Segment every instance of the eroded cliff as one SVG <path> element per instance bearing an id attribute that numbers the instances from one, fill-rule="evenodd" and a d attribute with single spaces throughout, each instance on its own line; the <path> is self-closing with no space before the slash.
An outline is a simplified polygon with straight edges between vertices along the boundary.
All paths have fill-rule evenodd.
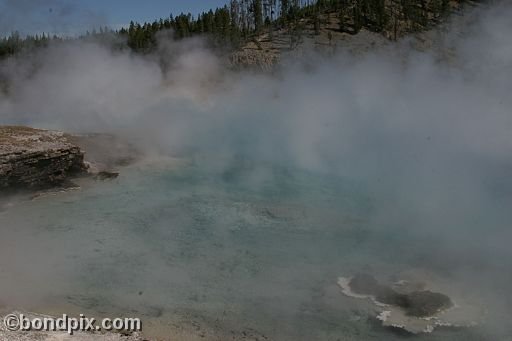
<path id="1" fill-rule="evenodd" d="M 20 188 L 38 188 L 60 184 L 65 181 L 71 176 L 84 172 L 86 168 L 84 161 L 84 154 L 78 146 L 71 142 L 68 136 L 61 132 L 36 129 L 26 127 L 0 126 L 0 190 Z"/>

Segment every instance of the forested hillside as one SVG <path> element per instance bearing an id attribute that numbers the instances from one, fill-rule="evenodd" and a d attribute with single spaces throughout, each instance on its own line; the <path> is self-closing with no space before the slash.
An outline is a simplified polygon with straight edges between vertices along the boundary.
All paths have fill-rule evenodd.
<path id="1" fill-rule="evenodd" d="M 116 31 L 106 28 L 95 29 L 76 39 L 85 39 L 108 36 L 121 37 L 119 48 L 129 48 L 138 53 L 152 52 L 158 45 L 158 33 L 164 31 L 170 31 L 176 40 L 197 36 L 205 37 L 212 47 L 230 50 L 234 50 L 264 33 L 271 39 L 274 31 L 285 30 L 294 35 L 300 35 L 301 27 L 305 23 L 311 23 L 316 31 L 326 24 L 325 19 L 327 13 L 330 18 L 337 17 L 338 26 L 334 30 L 356 35 L 362 28 L 381 33 L 389 39 L 395 39 L 407 33 L 422 30 L 436 24 L 444 17 L 468 0 L 297 0 L 231 0 L 226 6 L 210 10 L 195 16 L 189 12 L 158 19 L 151 23 L 143 23 L 131 22 L 129 26 Z M 45 34 L 23 37 L 16 32 L 0 40 L 0 58 L 46 46 L 51 40 L 61 40 L 65 38 Z"/>

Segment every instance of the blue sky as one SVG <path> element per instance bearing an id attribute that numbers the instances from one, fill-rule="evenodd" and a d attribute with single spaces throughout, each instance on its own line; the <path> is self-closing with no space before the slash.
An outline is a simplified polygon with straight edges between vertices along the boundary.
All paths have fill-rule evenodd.
<path id="1" fill-rule="evenodd" d="M 107 19 L 113 25 L 128 24 L 130 20 L 141 21 L 151 21 L 157 18 L 166 17 L 171 13 L 190 12 L 195 14 L 208 9 L 222 6 L 227 3 L 227 0 L 81 0 L 79 1 L 91 9 L 97 11 L 106 15 Z"/>
<path id="2" fill-rule="evenodd" d="M 108 26 L 116 29 L 128 24 L 132 20 L 140 22 L 151 21 L 160 18 L 168 17 L 170 13 L 177 14 L 184 12 L 190 12 L 195 15 L 205 10 L 225 5 L 229 0 L 0 0 L 0 35 L 5 35 L 15 31 L 25 34 L 46 33 L 62 35 L 74 35 L 99 26 Z"/>

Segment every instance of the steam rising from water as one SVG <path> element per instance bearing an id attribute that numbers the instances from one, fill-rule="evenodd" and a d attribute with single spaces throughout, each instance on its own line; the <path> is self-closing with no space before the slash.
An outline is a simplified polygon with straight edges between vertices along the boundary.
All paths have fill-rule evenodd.
<path id="1" fill-rule="evenodd" d="M 510 316 L 510 293 L 505 289 L 512 283 L 510 258 L 512 186 L 509 175 L 512 170 L 512 98 L 509 93 L 512 88 L 512 7 L 504 2 L 476 12 L 478 19 L 461 35 L 457 29 L 447 32 L 443 43 L 451 47 L 455 57 L 448 61 L 431 52 L 422 53 L 411 50 L 405 41 L 356 58 L 342 53 L 329 61 L 317 56 L 307 71 L 300 65 L 289 66 L 276 75 L 231 72 L 198 41 L 172 43 L 163 38 L 158 56 L 142 56 L 113 51 L 99 43 L 65 42 L 25 59 L 7 61 L 0 68 L 12 85 L 0 101 L 0 122 L 80 132 L 112 132 L 130 137 L 151 153 L 192 157 L 206 174 L 227 174 L 248 159 L 252 165 L 270 164 L 363 183 L 371 200 L 372 213 L 367 216 L 372 233 L 366 236 L 362 253 L 385 249 L 391 234 L 403 236 L 402 248 L 412 239 L 419 243 L 407 255 L 415 266 L 437 269 L 455 281 L 463 281 L 469 290 L 490 292 L 489 309 Z M 245 180 L 254 189 L 275 180 L 275 174 L 256 165 Z M 300 192 L 300 199 L 308 203 L 308 193 Z M 159 63 L 163 58 L 168 66 L 163 72 Z"/>

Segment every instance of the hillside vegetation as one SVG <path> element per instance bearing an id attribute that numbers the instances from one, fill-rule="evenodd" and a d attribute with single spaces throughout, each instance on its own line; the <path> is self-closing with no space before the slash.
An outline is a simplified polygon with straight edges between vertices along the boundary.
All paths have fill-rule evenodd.
<path id="1" fill-rule="evenodd" d="M 98 39 L 114 43 L 114 47 L 121 49 L 130 49 L 138 53 L 150 53 L 159 47 L 159 34 L 164 31 L 170 32 L 173 39 L 180 40 L 198 36 L 206 38 L 211 47 L 224 51 L 232 52 L 244 47 L 249 43 L 272 42 L 276 36 L 278 45 L 287 45 L 292 48 L 300 42 L 305 30 L 318 35 L 324 30 L 331 32 L 327 37 L 329 41 L 335 39 L 336 34 L 344 33 L 354 35 L 364 29 L 381 34 L 385 38 L 395 40 L 408 33 L 420 31 L 435 25 L 452 12 L 459 9 L 463 3 L 474 2 L 466 0 L 287 0 L 231 0 L 226 6 L 207 11 L 195 16 L 190 13 L 183 13 L 159 19 L 149 23 L 131 22 L 129 26 L 116 31 L 106 28 L 95 29 L 77 38 L 66 38 L 42 34 L 22 37 L 17 31 L 0 40 L 0 59 L 47 46 L 50 42 L 71 39 Z M 284 32 L 286 36 L 286 43 L 282 42 Z"/>

